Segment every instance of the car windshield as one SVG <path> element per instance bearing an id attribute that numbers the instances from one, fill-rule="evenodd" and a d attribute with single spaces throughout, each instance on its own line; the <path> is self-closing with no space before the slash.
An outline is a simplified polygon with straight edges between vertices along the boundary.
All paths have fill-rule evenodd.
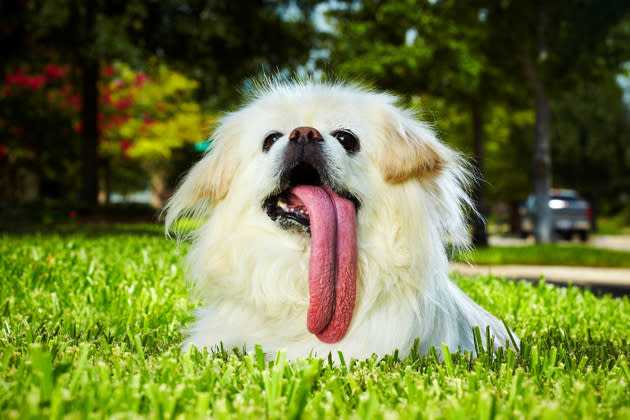
<path id="1" fill-rule="evenodd" d="M 549 201 L 550 207 L 555 208 L 565 208 L 568 206 L 579 205 L 582 201 L 581 197 L 575 191 L 569 190 L 556 190 L 558 189 L 550 191 Z M 535 195 L 531 194 L 528 198 L 526 202 L 526 208 L 532 211 L 534 210 L 536 201 L 535 199 Z"/>
<path id="2" fill-rule="evenodd" d="M 572 202 L 578 201 L 580 199 L 579 198 L 575 196 L 559 195 L 551 195 L 550 198 L 552 200 L 562 200 Z"/>

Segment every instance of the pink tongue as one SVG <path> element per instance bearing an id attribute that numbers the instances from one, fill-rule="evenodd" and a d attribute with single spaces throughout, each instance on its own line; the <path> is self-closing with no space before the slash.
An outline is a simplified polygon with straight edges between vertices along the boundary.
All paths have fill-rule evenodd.
<path id="1" fill-rule="evenodd" d="M 311 250 L 309 266 L 309 281 L 310 303 L 307 318 L 307 329 L 325 343 L 334 343 L 340 341 L 345 335 L 350 324 L 355 303 L 357 254 L 355 209 L 352 202 L 338 195 L 326 186 L 299 185 L 290 190 L 305 204 L 310 216 L 311 236 Z"/>

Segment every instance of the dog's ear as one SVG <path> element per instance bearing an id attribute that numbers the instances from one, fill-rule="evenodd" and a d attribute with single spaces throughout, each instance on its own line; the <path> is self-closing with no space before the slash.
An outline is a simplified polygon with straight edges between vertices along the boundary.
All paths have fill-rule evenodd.
<path id="1" fill-rule="evenodd" d="M 230 142 L 225 125 L 219 126 L 211 138 L 210 147 L 203 158 L 192 167 L 164 208 L 166 230 L 168 234 L 171 225 L 177 220 L 186 216 L 195 219 L 203 219 L 215 203 L 221 200 L 227 195 L 238 164 L 234 142 Z"/>
<path id="2" fill-rule="evenodd" d="M 436 138 L 432 130 L 425 124 L 420 122 L 414 118 L 411 112 L 392 107 L 386 110 L 382 147 L 379 157 L 379 168 L 385 180 L 393 184 L 401 183 L 411 178 L 422 179 L 437 175 L 456 160 L 456 154 Z"/>

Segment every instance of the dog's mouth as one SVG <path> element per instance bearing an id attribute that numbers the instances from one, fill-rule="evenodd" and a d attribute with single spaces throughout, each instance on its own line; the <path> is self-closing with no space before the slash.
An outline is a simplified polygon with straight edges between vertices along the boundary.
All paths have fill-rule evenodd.
<path id="1" fill-rule="evenodd" d="M 300 198 L 292 192 L 293 188 L 301 185 L 321 187 L 329 182 L 323 182 L 322 177 L 316 169 L 310 164 L 305 162 L 301 162 L 283 176 L 280 184 L 283 186 L 280 193 L 273 194 L 264 200 L 263 207 L 269 217 L 285 229 L 301 231 L 311 235 L 311 221 L 308 208 Z M 336 194 L 352 202 L 356 212 L 360 207 L 360 202 L 354 195 L 346 191 L 335 191 Z"/>
<path id="2" fill-rule="evenodd" d="M 272 195 L 265 200 L 263 206 L 269 217 L 286 229 L 299 229 L 311 235 L 311 245 L 309 265 L 309 283 L 310 303 L 307 315 L 307 328 L 323 342 L 332 343 L 340 341 L 347 333 L 351 321 L 355 303 L 356 289 L 357 244 L 356 235 L 356 214 L 359 207 L 357 199 L 351 193 L 335 191 L 313 166 L 305 162 L 301 162 L 281 177 L 282 188 L 280 193 Z"/>

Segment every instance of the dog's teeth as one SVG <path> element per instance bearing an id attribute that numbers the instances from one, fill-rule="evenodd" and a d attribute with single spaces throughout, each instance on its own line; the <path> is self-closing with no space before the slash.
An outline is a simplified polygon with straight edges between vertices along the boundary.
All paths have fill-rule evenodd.
<path id="1" fill-rule="evenodd" d="M 279 199 L 277 203 L 277 206 L 281 208 L 284 212 L 288 211 L 288 207 L 287 203 L 280 199 Z"/>

